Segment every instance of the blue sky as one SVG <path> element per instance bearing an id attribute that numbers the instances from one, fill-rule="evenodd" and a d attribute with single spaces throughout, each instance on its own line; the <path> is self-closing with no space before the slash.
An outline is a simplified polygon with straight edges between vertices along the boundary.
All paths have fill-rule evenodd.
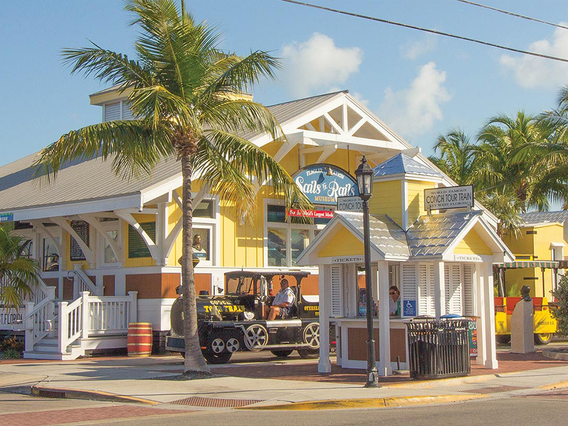
<path id="1" fill-rule="evenodd" d="M 223 33 L 222 48 L 244 55 L 253 50 L 266 50 L 281 58 L 283 66 L 277 81 L 264 82 L 253 91 L 256 100 L 268 105 L 346 88 L 381 119 L 415 146 L 420 146 L 425 154 L 431 154 L 436 137 L 458 126 L 473 137 L 489 118 L 500 113 L 513 115 L 519 110 L 534 114 L 554 107 L 560 88 L 568 83 L 568 65 L 379 23 L 289 4 L 278 0 L 186 0 L 186 5 L 198 21 L 207 20 Z M 0 166 L 37 151 L 68 131 L 101 121 L 101 108 L 90 105 L 88 95 L 106 87 L 90 77 L 72 75 L 61 60 L 61 48 L 89 46 L 89 39 L 104 48 L 132 55 L 137 28 L 129 26 L 132 16 L 123 10 L 123 0 L 0 0 L 0 76 L 2 99 L 0 103 Z M 451 0 L 312 0 L 317 4 L 523 49 L 568 58 L 568 31 L 516 18 Z M 568 1 L 561 0 L 476 0 L 484 4 L 556 23 L 568 22 Z"/>

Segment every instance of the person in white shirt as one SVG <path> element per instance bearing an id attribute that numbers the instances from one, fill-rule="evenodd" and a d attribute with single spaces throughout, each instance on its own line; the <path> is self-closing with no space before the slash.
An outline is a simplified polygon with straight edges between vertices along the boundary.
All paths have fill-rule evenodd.
<path id="1" fill-rule="evenodd" d="M 400 303 L 399 299 L 400 295 L 400 292 L 397 286 L 391 286 L 389 289 L 389 310 L 390 316 L 399 316 L 400 314 Z"/>
<path id="2" fill-rule="evenodd" d="M 276 295 L 272 303 L 268 317 L 268 320 L 273 320 L 277 318 L 285 318 L 289 313 L 292 306 L 294 302 L 294 295 L 293 290 L 289 288 L 289 284 L 286 279 L 282 279 L 280 282 L 281 289 Z"/>

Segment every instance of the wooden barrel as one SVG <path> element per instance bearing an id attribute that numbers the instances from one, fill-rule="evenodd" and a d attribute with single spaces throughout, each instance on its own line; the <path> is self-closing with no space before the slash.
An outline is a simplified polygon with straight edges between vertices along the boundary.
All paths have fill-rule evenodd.
<path id="1" fill-rule="evenodd" d="M 152 331 L 152 327 L 151 323 L 130 323 L 129 325 L 127 339 L 127 348 L 128 356 L 149 356 L 152 351 L 152 342 L 153 338 Z"/>

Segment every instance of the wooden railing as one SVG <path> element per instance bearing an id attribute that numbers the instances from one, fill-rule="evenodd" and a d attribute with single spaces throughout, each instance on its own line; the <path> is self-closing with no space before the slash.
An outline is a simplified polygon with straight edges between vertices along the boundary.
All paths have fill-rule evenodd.
<path id="1" fill-rule="evenodd" d="M 74 269 L 68 272 L 68 278 L 73 277 L 73 297 L 74 299 L 78 298 L 81 293 L 87 291 L 95 295 L 103 295 L 103 288 L 95 285 L 80 266 L 76 264 Z"/>
<path id="2" fill-rule="evenodd" d="M 78 339 L 96 335 L 127 332 L 129 322 L 137 322 L 137 292 L 129 292 L 129 296 L 120 297 L 114 296 L 90 296 L 89 291 L 83 291 L 80 298 L 70 304 L 63 302 L 59 302 L 59 333 L 58 348 L 61 353 L 65 353 L 68 346 L 72 344 Z"/>
<path id="3" fill-rule="evenodd" d="M 54 324 L 56 320 L 55 315 L 55 304 L 54 300 L 48 298 L 36 305 L 32 302 L 26 302 L 26 316 L 24 320 L 25 326 L 25 351 L 32 351 L 36 343 L 42 339 L 53 330 Z"/>
<path id="4" fill-rule="evenodd" d="M 24 305 L 17 309 L 13 308 L 0 308 L 0 330 L 14 330 L 23 329 L 28 317 L 34 313 L 33 309 L 39 309 L 40 305 L 43 306 L 44 301 L 54 301 L 56 288 L 52 286 L 47 286 L 43 280 L 39 277 L 37 285 L 32 285 L 32 294 L 26 296 Z M 0 283 L 0 288 L 6 284 Z"/>

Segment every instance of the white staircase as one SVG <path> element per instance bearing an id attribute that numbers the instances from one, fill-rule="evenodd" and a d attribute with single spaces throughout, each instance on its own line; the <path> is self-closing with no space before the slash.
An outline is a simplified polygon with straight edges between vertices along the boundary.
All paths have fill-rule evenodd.
<path id="1" fill-rule="evenodd" d="M 34 307 L 32 302 L 26 306 L 25 333 L 25 345 L 24 358 L 35 359 L 46 359 L 71 360 L 85 355 L 86 350 L 120 348 L 127 348 L 127 341 L 128 323 L 137 321 L 137 292 L 129 292 L 129 296 L 91 296 L 88 291 L 83 291 L 79 298 L 70 303 L 66 302 L 58 302 L 56 311 L 54 301 L 47 301 Z"/>

